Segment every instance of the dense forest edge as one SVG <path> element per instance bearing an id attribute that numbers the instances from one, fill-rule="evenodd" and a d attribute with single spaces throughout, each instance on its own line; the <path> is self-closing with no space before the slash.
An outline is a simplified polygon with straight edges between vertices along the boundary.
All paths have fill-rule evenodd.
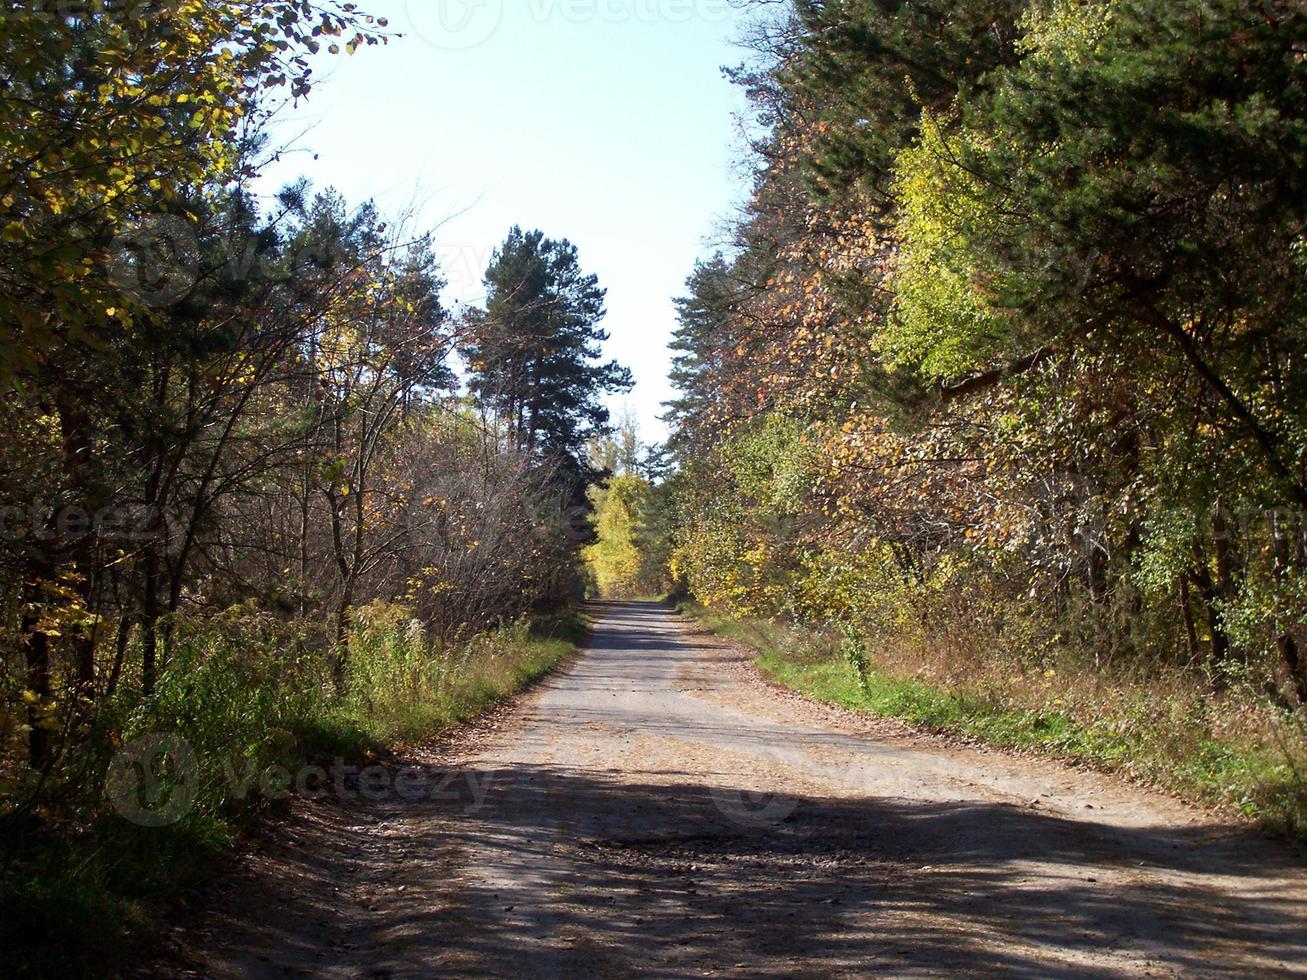
<path id="1" fill-rule="evenodd" d="M 894 3 L 804 1 L 762 17 L 746 42 L 750 58 L 731 73 L 751 99 L 753 193 L 714 252 L 694 268 L 681 299 L 663 473 L 635 473 L 598 497 L 602 583 L 615 593 L 690 596 L 716 626 L 753 644 L 769 676 L 820 698 L 1002 745 L 1033 749 L 1122 772 L 1299 838 L 1307 825 L 1307 523 L 1307 386 L 1303 184 L 1307 176 L 1307 11 L 1294 4 L 1147 0 Z"/>
<path id="2" fill-rule="evenodd" d="M 365 767 L 396 747 L 426 740 L 475 715 L 557 666 L 583 639 L 584 549 L 594 539 L 587 488 L 606 479 L 586 445 L 612 432 L 605 398 L 631 389 L 628 369 L 603 360 L 605 292 L 569 241 L 514 226 L 488 262 L 483 303 L 449 309 L 433 236 L 407 214 L 388 215 L 301 180 L 271 196 L 255 182 L 281 150 L 269 137 L 271 119 L 288 104 L 303 102 L 324 64 L 391 42 L 389 25 L 348 3 L 234 2 L 5 4 L 0 17 L 0 412 L 0 939 L 6 970 L 21 975 L 107 975 L 141 964 L 170 907 L 288 793 L 321 792 L 328 774 Z"/>
<path id="3" fill-rule="evenodd" d="M 485 268 L 483 303 L 450 309 L 433 230 L 303 181 L 260 196 L 277 112 L 311 97 L 315 78 L 336 57 L 383 57 L 391 25 L 335 0 L 125 0 L 91 4 L 5 3 L 0 28 L 0 945 L 27 975 L 101 974 L 140 956 L 166 905 L 270 810 L 306 765 L 361 762 L 450 728 L 561 663 L 583 637 L 582 599 L 665 595 L 756 649 L 765 674 L 811 696 L 945 732 L 1115 770 L 1302 840 L 1307 818 L 1307 7 L 1275 0 L 757 0 L 732 79 L 746 95 L 750 195 L 688 277 L 679 300 L 666 444 L 645 446 L 632 419 L 610 419 L 607 401 L 632 389 L 631 372 L 603 357 L 605 291 L 568 239 L 514 226 Z"/>

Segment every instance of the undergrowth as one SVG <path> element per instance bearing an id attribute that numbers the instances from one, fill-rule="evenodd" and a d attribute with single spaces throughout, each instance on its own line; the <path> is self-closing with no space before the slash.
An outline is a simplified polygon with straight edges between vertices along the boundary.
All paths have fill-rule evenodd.
<path id="1" fill-rule="evenodd" d="M 38 794 L 11 779 L 0 785 L 0 861 L 0 942 L 6 976 L 102 976 L 123 968 L 157 927 L 158 912 L 180 901 L 277 797 L 260 790 L 263 774 L 341 763 L 367 763 L 406 743 L 429 738 L 477 715 L 552 670 L 583 642 L 587 625 L 577 613 L 533 624 L 518 622 L 452 646 L 430 639 L 402 607 L 379 603 L 359 609 L 349 641 L 343 686 L 333 679 L 333 656 L 303 628 L 240 607 L 212 619 L 177 623 L 168 667 L 150 698 L 125 687 L 100 711 L 92 736 L 66 757 Z M 175 823 L 144 827 L 125 818 L 106 799 L 104 774 L 116 752 L 152 732 L 182 739 L 195 751 L 194 802 Z M 156 761 L 160 801 L 179 790 L 168 758 Z"/>
<path id="2" fill-rule="evenodd" d="M 1302 717 L 1244 696 L 1217 697 L 1179 672 L 1130 673 L 1077 662 L 1073 657 L 1032 668 L 1014 656 L 958 665 L 947 651 L 900 646 L 891 641 L 857 642 L 847 635 L 756 619 L 733 619 L 687 601 L 678 606 L 718 634 L 733 638 L 757 652 L 757 665 L 773 681 L 818 700 L 881 717 L 899 719 L 919 728 L 1008 748 L 1033 751 L 1129 777 L 1181 795 L 1192 802 L 1234 810 L 1268 830 L 1307 840 L 1307 734 Z"/>

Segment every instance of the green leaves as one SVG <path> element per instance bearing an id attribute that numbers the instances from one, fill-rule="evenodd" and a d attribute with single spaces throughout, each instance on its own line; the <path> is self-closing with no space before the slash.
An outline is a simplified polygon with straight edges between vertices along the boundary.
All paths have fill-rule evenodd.
<path id="1" fill-rule="evenodd" d="M 529 455 L 557 464 L 571 477 L 587 481 L 582 457 L 586 440 L 609 431 L 609 413 L 601 397 L 629 390 L 633 384 L 630 371 L 614 362 L 601 362 L 600 346 L 607 336 L 599 325 L 605 313 L 604 292 L 595 276 L 582 272 L 576 247 L 568 241 L 549 239 L 541 232 L 513 227 L 484 274 L 488 295 L 484 309 L 469 311 L 469 339 L 462 351 L 473 372 L 472 389 L 507 418 L 519 447 Z"/>
<path id="2" fill-rule="evenodd" d="M 894 313 L 876 339 L 879 352 L 890 365 L 915 368 L 928 383 L 953 382 L 981 368 L 1003 352 L 1010 329 L 1009 319 L 991 304 L 986 296 L 1002 289 L 994 276 L 985 284 L 970 247 L 990 231 L 979 182 L 956 165 L 961 140 L 949 141 L 935 122 L 929 120 L 918 143 L 899 155 L 895 188 L 900 214 L 898 229 L 900 244 Z"/>
<path id="3" fill-rule="evenodd" d="M 686 467 L 679 561 L 703 597 L 767 613 L 864 614 L 887 580 L 900 573 L 929 593 L 959 579 L 1003 608 L 1081 608 L 1097 657 L 1187 649 L 1191 662 L 1255 662 L 1267 681 L 1278 664 L 1307 701 L 1301 531 L 1269 533 L 1260 518 L 1242 523 L 1207 520 L 1217 502 L 1252 513 L 1307 507 L 1307 8 L 1221 0 L 1056 0 L 1002 4 L 944 0 L 804 2 L 793 24 L 763 45 L 771 60 L 742 73 L 762 125 L 753 196 L 735 230 L 738 252 L 695 269 L 675 343 L 674 444 Z M 805 439 L 782 439 L 779 418 L 804 419 Z"/>
<path id="4" fill-rule="evenodd" d="M 103 4 L 80 16 L 53 16 L 40 5 L 18 5 L 0 20 L 0 59 L 7 67 L 0 105 L 0 232 L 10 247 L 0 259 L 0 284 L 14 309 L 35 308 L 51 331 L 32 331 L 27 315 L 12 316 L 0 325 L 21 349 L 20 366 L 39 362 L 51 353 L 50 337 L 103 331 L 105 307 L 140 306 L 121 294 L 96 256 L 105 244 L 147 215 L 163 212 L 196 187 L 219 186 L 238 176 L 238 129 L 260 123 L 257 93 L 289 84 L 296 98 L 309 93 L 312 69 L 302 56 L 309 40 L 298 24 L 321 17 L 319 27 L 336 34 L 363 21 L 360 14 L 331 2 L 229 0 L 217 3 L 191 1 L 153 6 L 150 17 L 141 17 L 139 4 Z M 0 367 L 0 388 L 12 381 L 10 361 Z M 377 40 L 373 33 L 358 32 L 353 43 Z M 48 251 L 52 244 L 60 251 L 56 269 Z"/>

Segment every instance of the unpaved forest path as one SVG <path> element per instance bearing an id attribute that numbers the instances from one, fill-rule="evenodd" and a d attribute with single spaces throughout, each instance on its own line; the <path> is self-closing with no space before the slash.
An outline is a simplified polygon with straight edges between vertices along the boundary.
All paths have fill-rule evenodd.
<path id="1" fill-rule="evenodd" d="M 607 604 L 588 652 L 470 740 L 429 754 L 422 764 L 454 774 L 461 799 L 442 802 L 296 803 L 291 819 L 268 834 L 215 894 L 182 943 L 199 975 L 224 977 L 613 976 L 816 976 L 955 973 L 1036 976 L 1307 974 L 1307 875 L 1289 850 L 1145 791 L 1049 762 L 961 748 L 791 697 L 760 682 L 741 652 L 688 628 L 660 605 Z"/>

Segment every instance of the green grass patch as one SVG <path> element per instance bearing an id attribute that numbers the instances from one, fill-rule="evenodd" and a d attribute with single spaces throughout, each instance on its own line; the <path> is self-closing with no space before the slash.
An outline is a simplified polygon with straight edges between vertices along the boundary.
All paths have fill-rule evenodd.
<path id="1" fill-rule="evenodd" d="M 718 634 L 734 639 L 757 652 L 757 665 L 772 681 L 817 700 L 879 717 L 897 719 L 927 731 L 975 740 L 999 747 L 1033 751 L 1137 779 L 1177 793 L 1194 802 L 1237 810 L 1268 830 L 1307 840 L 1307 788 L 1303 780 L 1301 743 L 1293 724 L 1286 720 L 1278 738 L 1267 737 L 1265 724 L 1256 728 L 1257 737 L 1240 736 L 1239 718 L 1222 719 L 1221 709 L 1196 689 L 1192 697 L 1179 702 L 1173 693 L 1135 689 L 1130 697 L 1112 697 L 1110 686 L 1065 681 L 1066 688 L 1095 691 L 1100 701 L 1086 705 L 1087 695 L 1077 705 L 1090 719 L 1048 706 L 1052 694 L 1015 677 L 1010 684 L 950 684 L 897 670 L 858 650 L 859 671 L 840 637 L 771 622 L 727 617 L 687 602 L 677 606 Z"/>
<path id="2" fill-rule="evenodd" d="M 1106 760 L 1122 758 L 1129 750 L 1124 739 L 1078 727 L 1069 717 L 1030 710 L 1016 711 L 999 708 L 978 697 L 939 688 L 914 678 L 902 678 L 871 667 L 862 679 L 850 665 L 833 659 L 817 663 L 794 663 L 781 649 L 761 652 L 756 663 L 774 681 L 823 701 L 882 717 L 899 719 L 930 731 L 965 735 L 1004 747 L 1041 749 L 1060 754 Z"/>

